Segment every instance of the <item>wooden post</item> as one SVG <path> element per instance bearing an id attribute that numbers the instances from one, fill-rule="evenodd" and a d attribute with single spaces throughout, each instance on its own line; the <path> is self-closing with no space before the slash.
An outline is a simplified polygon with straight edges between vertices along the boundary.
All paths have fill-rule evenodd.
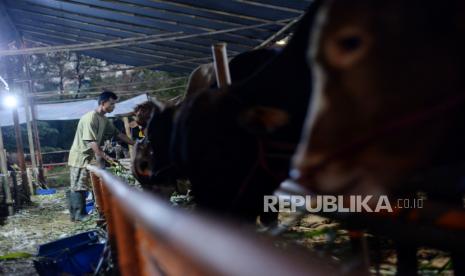
<path id="1" fill-rule="evenodd" d="M 5 195 L 6 203 L 8 206 L 8 213 L 9 215 L 13 215 L 14 211 L 12 197 L 9 185 L 8 178 L 8 172 L 6 154 L 5 154 L 3 138 L 2 130 L 0 124 L 0 171 L 3 175 L 0 179 L 3 180 L 3 188 Z"/>
<path id="2" fill-rule="evenodd" d="M 212 48 L 214 63 L 215 70 L 216 74 L 217 84 L 219 88 L 224 87 L 231 84 L 231 79 L 230 75 L 227 55 L 226 48 L 226 43 L 220 43 L 212 45 Z"/>
<path id="3" fill-rule="evenodd" d="M 32 124 L 33 130 L 33 134 L 35 138 L 34 140 L 35 142 L 35 147 L 37 160 L 38 172 L 38 181 L 39 183 L 44 185 L 44 187 L 46 182 L 45 175 L 43 169 L 43 162 L 40 142 L 38 129 L 36 119 L 36 107 L 34 103 L 32 101 L 31 106 Z"/>
<path id="4" fill-rule="evenodd" d="M 129 119 L 126 115 L 123 119 L 125 130 L 126 135 L 131 138 L 131 135 L 129 123 Z M 132 160 L 133 156 L 133 147 L 132 145 L 128 145 L 129 147 L 129 152 L 131 160 Z"/>
<path id="5" fill-rule="evenodd" d="M 31 112 L 29 104 L 28 98 L 26 95 L 26 93 L 22 93 L 22 97 L 24 105 L 26 120 L 27 133 L 28 137 L 29 151 L 31 158 L 32 171 L 34 174 L 35 170 L 36 172 L 37 166 L 35 151 L 35 144 L 33 140 L 33 136 L 31 122 Z"/>
<path id="6" fill-rule="evenodd" d="M 33 180 L 33 168 L 26 168 L 28 183 L 28 187 L 31 194 L 34 194 L 34 190 L 33 183 L 32 178 Z"/>
<path id="7" fill-rule="evenodd" d="M 104 208 L 105 210 L 103 198 L 101 184 L 102 186 L 100 179 L 95 173 L 91 172 L 91 181 L 93 190 L 94 198 L 95 196 L 96 209 L 100 215 L 104 216 Z"/>
<path id="8" fill-rule="evenodd" d="M 23 147 L 23 143 L 21 134 L 19 120 L 18 111 L 15 107 L 15 109 L 13 109 L 13 114 L 14 128 L 16 141 L 17 151 L 17 155 L 20 171 L 22 183 L 22 188 L 23 194 L 25 198 L 28 203 L 30 202 L 30 193 L 28 187 L 27 189 L 28 181 L 26 171 L 26 166 L 24 152 Z"/>
<path id="9" fill-rule="evenodd" d="M 36 166 L 38 171 L 37 180 L 40 185 L 46 186 L 45 183 L 46 183 L 45 176 L 43 170 L 43 163 L 41 151 L 40 142 L 37 124 L 36 119 L 36 110 L 33 97 L 29 102 L 31 110 L 31 117 L 33 141 L 35 150 L 35 156 L 37 160 Z M 24 57 L 23 55 L 24 59 L 23 59 L 26 71 L 26 76 L 28 80 L 28 88 L 29 94 L 34 93 L 34 84 L 31 77 L 29 63 L 30 57 L 29 55 Z M 32 154 L 31 157 L 32 159 Z"/>
<path id="10" fill-rule="evenodd" d="M 114 218 L 116 244 L 118 255 L 118 261 L 120 273 L 123 276 L 137 275 L 141 275 L 140 272 L 138 251 L 137 251 L 135 227 L 131 222 L 128 217 L 128 216 L 120 206 L 121 202 L 112 197 L 111 200 L 112 209 L 112 213 L 115 214 L 113 218 Z"/>
<path id="11" fill-rule="evenodd" d="M 18 164 L 20 168 L 21 179 L 22 181 L 23 198 L 28 204 L 30 201 L 30 195 L 29 190 L 27 187 L 27 183 L 28 183 L 26 171 L 26 166 L 23 147 L 23 143 L 20 128 L 18 112 L 17 107 L 13 109 L 13 118 L 15 135 L 16 141 Z M 8 77 L 10 78 L 14 77 L 13 72 L 15 72 L 14 64 L 10 59 L 6 59 L 7 63 L 7 69 Z M 15 202 L 19 206 L 23 203 L 22 202 Z M 16 88 L 16 84 L 15 86 L 13 82 L 13 88 Z"/>
<path id="12" fill-rule="evenodd" d="M 35 149 L 33 138 L 31 122 L 31 112 L 29 102 L 27 95 L 27 93 L 23 91 L 21 94 L 21 96 L 25 112 L 26 118 L 27 132 L 28 136 L 28 140 L 31 158 L 32 167 L 35 169 L 37 167 L 36 162 L 36 158 L 34 149 Z"/>
<path id="13" fill-rule="evenodd" d="M 116 237 L 115 230 L 116 232 L 115 225 L 114 216 L 118 216 L 121 214 L 114 213 L 111 205 L 112 203 L 112 196 L 110 192 L 102 182 L 102 179 L 100 179 L 100 185 L 103 204 L 103 212 L 107 223 L 107 227 L 108 241 L 110 245 L 111 251 L 111 255 L 112 259 L 115 263 L 119 263 L 118 256 L 118 252 L 119 248 L 117 246 Z"/>

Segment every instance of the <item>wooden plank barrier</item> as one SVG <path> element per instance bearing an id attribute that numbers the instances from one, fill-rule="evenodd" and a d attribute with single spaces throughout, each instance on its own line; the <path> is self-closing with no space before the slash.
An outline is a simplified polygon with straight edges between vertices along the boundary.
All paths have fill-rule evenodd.
<path id="1" fill-rule="evenodd" d="M 87 166 L 91 172 L 98 208 L 107 220 L 108 234 L 112 251 L 116 251 L 118 264 L 121 275 L 255 275 L 334 275 L 343 274 L 341 267 L 329 260 L 302 250 L 281 250 L 275 247 L 268 237 L 259 236 L 249 228 L 196 212 L 194 213 L 172 206 L 162 199 L 135 189 L 131 187 L 115 176 L 106 171 L 93 166 Z"/>

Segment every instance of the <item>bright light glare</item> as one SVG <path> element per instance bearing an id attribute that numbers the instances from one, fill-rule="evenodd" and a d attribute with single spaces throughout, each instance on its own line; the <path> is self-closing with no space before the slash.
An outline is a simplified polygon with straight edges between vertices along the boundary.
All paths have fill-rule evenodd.
<path id="1" fill-rule="evenodd" d="M 4 97 L 3 103 L 5 107 L 9 108 L 13 108 L 17 106 L 18 102 L 16 97 L 12 95 L 8 95 Z"/>
<path id="2" fill-rule="evenodd" d="M 287 43 L 287 39 L 285 38 L 283 39 L 282 39 L 276 42 L 277 45 L 282 46 L 286 45 Z"/>

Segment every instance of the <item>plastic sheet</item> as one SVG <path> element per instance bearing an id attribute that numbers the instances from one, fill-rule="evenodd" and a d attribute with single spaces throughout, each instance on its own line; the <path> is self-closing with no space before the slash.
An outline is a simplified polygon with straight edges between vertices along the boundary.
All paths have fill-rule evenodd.
<path id="1" fill-rule="evenodd" d="M 68 102 L 64 103 L 42 104 L 36 105 L 37 115 L 37 120 L 41 120 L 45 121 L 50 120 L 78 120 L 86 113 L 96 108 L 97 104 L 97 100 L 84 100 L 82 101 Z M 117 103 L 114 111 L 106 116 L 109 117 L 113 117 L 127 114 L 133 111 L 133 109 L 136 105 L 148 100 L 147 94 L 143 94 L 118 103 Z M 4 109 L 5 110 L 0 110 L 0 126 L 9 126 L 13 125 L 13 111 Z M 26 122 L 25 108 L 21 106 L 18 110 L 20 125 Z"/>

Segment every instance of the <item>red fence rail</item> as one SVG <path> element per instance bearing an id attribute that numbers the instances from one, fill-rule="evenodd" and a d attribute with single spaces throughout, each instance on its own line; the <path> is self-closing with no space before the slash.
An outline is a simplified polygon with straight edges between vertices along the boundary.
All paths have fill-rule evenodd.
<path id="1" fill-rule="evenodd" d="M 190 212 L 171 206 L 161 199 L 130 187 L 118 178 L 103 170 L 89 165 L 91 173 L 95 196 L 99 210 L 103 213 L 106 220 L 109 239 L 112 248 L 116 248 L 115 257 L 122 275 L 284 275 L 330 275 L 341 274 L 340 268 L 330 261 L 304 251 L 286 250 L 285 252 L 277 248 L 266 238 L 258 235 L 246 227 L 228 222 L 203 214 Z"/>

